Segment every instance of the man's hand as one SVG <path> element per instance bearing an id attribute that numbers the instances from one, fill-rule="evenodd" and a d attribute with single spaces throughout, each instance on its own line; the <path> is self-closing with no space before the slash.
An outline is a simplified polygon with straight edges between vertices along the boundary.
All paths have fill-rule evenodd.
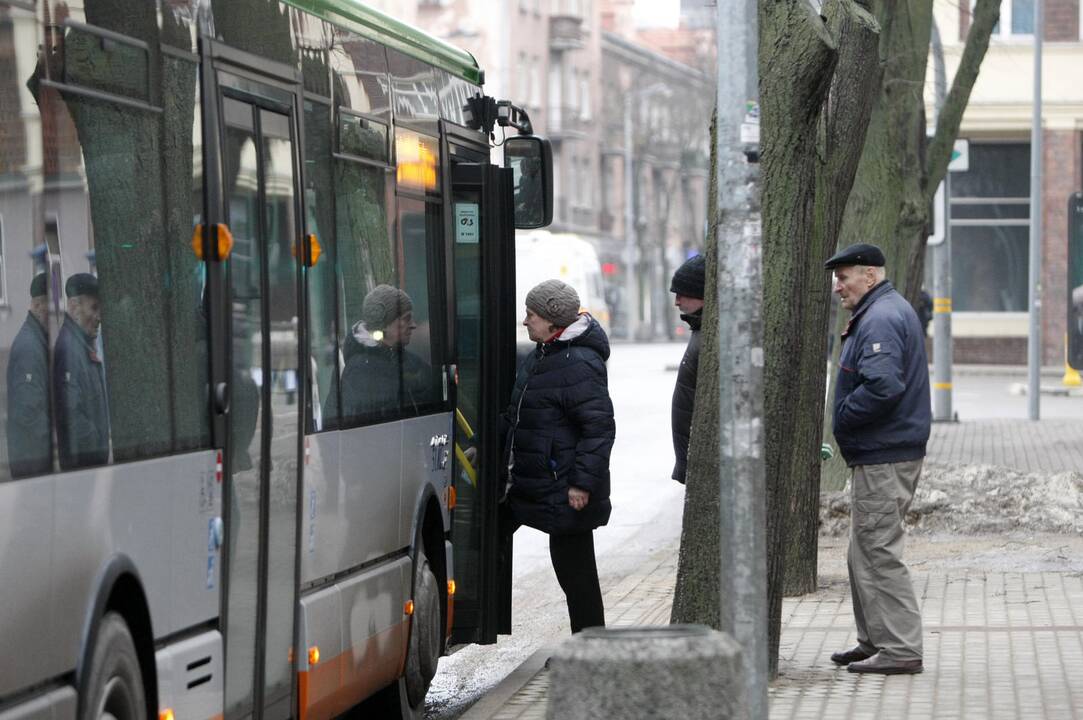
<path id="1" fill-rule="evenodd" d="M 574 510 L 579 511 L 588 504 L 590 494 L 589 492 L 575 487 L 569 487 L 569 504 Z"/>

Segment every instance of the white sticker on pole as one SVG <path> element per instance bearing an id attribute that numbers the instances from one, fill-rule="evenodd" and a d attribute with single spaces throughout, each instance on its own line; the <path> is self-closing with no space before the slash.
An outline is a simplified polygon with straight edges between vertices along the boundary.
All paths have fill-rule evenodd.
<path id="1" fill-rule="evenodd" d="M 948 167 L 948 171 L 964 172 L 969 170 L 969 142 L 965 139 L 957 139 L 954 143 Z"/>
<path id="2" fill-rule="evenodd" d="M 945 223 L 944 184 L 942 181 L 936 192 L 932 206 L 933 219 L 932 228 L 932 233 L 927 240 L 927 245 L 934 246 L 942 244 L 945 240 Z"/>
<path id="3" fill-rule="evenodd" d="M 455 203 L 455 232 L 456 242 L 460 244 L 477 244 L 479 240 L 479 206 L 475 203 Z"/>

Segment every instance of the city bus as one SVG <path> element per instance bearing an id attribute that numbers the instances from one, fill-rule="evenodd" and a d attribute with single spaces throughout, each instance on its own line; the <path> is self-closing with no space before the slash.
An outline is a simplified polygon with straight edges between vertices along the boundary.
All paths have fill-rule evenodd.
<path id="1" fill-rule="evenodd" d="M 510 628 L 510 540 L 498 535 L 500 411 L 513 381 L 515 340 L 514 229 L 545 227 L 552 217 L 551 154 L 519 107 L 483 95 L 484 74 L 471 55 L 349 0 L 0 0 L 0 362 L 0 718 L 327 718 L 360 707 L 374 717 L 420 718 L 438 658 L 454 643 L 490 643 Z M 509 127 L 503 168 L 490 162 L 490 141 L 495 123 Z"/>

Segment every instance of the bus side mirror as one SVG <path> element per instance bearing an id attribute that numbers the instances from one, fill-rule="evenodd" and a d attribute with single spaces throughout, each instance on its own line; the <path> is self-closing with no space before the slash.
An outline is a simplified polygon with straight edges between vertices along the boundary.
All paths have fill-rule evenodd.
<path id="1" fill-rule="evenodd" d="M 509 138 L 504 142 L 504 167 L 513 170 L 513 198 L 516 229 L 532 229 L 545 227 L 551 224 L 553 215 L 553 170 L 551 145 L 547 139 L 531 135 L 522 135 Z"/>

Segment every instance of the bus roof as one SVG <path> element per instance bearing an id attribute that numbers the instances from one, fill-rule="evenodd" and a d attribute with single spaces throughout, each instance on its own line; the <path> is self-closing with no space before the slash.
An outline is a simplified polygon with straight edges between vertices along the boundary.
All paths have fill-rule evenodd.
<path id="1" fill-rule="evenodd" d="M 482 73 L 475 58 L 469 53 L 367 6 L 359 0 L 283 0 L 288 4 L 292 5 L 333 23 L 347 27 L 366 37 L 373 39 L 413 57 L 424 61 L 474 83 L 482 84 Z"/>

